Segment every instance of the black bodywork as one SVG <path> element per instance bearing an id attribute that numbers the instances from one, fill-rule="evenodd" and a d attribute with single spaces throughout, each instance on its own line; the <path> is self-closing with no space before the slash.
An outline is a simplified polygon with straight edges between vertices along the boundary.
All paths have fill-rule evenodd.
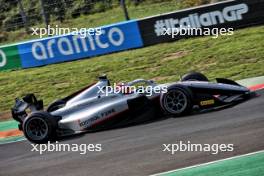
<path id="1" fill-rule="evenodd" d="M 200 81 L 183 81 L 178 83 L 178 86 L 183 87 L 188 90 L 189 94 L 190 94 L 192 103 L 195 107 L 196 104 L 200 109 L 206 109 L 214 107 L 220 107 L 228 105 L 232 105 L 248 100 L 248 99 L 256 96 L 256 93 L 251 91 L 247 88 L 243 86 L 240 85 L 234 81 L 228 79 L 220 78 L 216 78 L 216 83 L 212 82 Z M 205 102 L 204 104 L 202 103 Z"/>

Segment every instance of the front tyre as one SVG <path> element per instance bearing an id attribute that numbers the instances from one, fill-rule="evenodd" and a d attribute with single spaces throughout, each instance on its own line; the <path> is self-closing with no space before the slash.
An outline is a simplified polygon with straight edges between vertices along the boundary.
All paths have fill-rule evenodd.
<path id="1" fill-rule="evenodd" d="M 23 131 L 26 138 L 30 141 L 34 143 L 45 143 L 49 141 L 54 139 L 56 135 L 57 122 L 56 121 L 50 114 L 43 112 L 35 112 L 37 113 L 33 113 L 28 117 L 26 118 L 23 124 Z"/>
<path id="2" fill-rule="evenodd" d="M 162 94 L 161 99 L 161 105 L 164 111 L 169 114 L 174 116 L 178 116 L 185 115 L 191 112 L 192 108 L 191 97 L 191 93 L 187 88 L 178 86 L 177 87 L 173 87 L 169 89 L 168 88 L 168 92 L 164 94 Z"/>
<path id="3" fill-rule="evenodd" d="M 207 77 L 203 74 L 198 72 L 192 72 L 185 74 L 181 79 L 181 81 L 203 81 L 207 82 L 209 81 Z"/>

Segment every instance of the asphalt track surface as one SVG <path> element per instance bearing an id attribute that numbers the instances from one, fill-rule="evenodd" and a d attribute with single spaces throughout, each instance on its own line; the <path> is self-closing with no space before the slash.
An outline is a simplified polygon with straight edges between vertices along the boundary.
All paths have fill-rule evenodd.
<path id="1" fill-rule="evenodd" d="M 26 141 L 2 145 L 0 147 L 0 176 L 12 175 L 27 176 L 57 175 L 70 176 L 76 175 L 103 176 L 113 176 L 147 175 L 212 161 L 238 155 L 252 152 L 264 149 L 264 91 L 261 91 L 261 96 L 250 100 L 241 104 L 223 110 L 178 118 L 170 118 L 150 123 L 123 128 L 93 133 L 89 133 L 63 142 L 72 144 L 75 143 L 79 144 L 102 143 L 102 152 L 90 152 L 85 155 L 81 155 L 77 152 L 49 152 L 42 155 L 36 152 L 31 152 L 32 146 Z M 235 146 L 233 152 L 222 152 L 217 155 L 213 155 L 207 152 L 177 152 L 173 155 L 167 152 L 163 152 L 163 144 L 178 143 L 179 140 L 186 141 L 191 141 L 192 143 L 211 144 L 231 143 Z"/>

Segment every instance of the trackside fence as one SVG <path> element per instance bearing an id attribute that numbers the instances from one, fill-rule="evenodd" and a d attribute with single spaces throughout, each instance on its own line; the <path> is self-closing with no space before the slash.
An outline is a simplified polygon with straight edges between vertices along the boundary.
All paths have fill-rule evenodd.
<path id="1" fill-rule="evenodd" d="M 156 16 L 149 17 L 137 20 L 132 20 L 100 27 L 103 31 L 102 35 L 96 36 L 89 36 L 82 38 L 72 34 L 61 36 L 50 37 L 42 39 L 32 40 L 25 42 L 2 46 L 0 48 L 0 71 L 5 70 L 13 70 L 21 68 L 29 68 L 41 66 L 68 61 L 90 58 L 94 56 L 102 55 L 134 48 L 139 48 L 165 42 L 175 41 L 187 37 L 193 37 L 187 35 L 181 36 L 179 35 L 173 38 L 168 35 L 162 35 L 162 31 L 172 28 L 177 28 L 181 26 L 189 26 L 195 28 L 232 28 L 237 29 L 252 26 L 264 24 L 264 0 L 233 0 L 222 2 L 168 13 Z"/>

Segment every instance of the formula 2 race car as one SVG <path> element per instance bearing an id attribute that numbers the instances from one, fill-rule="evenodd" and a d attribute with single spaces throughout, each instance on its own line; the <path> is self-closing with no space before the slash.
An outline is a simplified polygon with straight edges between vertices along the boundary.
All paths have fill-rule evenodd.
<path id="1" fill-rule="evenodd" d="M 98 82 L 87 87 L 64 98 L 51 103 L 44 111 L 42 100 L 37 100 L 34 94 L 28 94 L 21 100 L 17 98 L 14 106 L 12 109 L 12 117 L 19 122 L 19 129 L 23 131 L 26 138 L 30 141 L 36 143 L 43 143 L 64 136 L 81 133 L 87 131 L 94 131 L 134 123 L 139 123 L 156 117 L 157 112 L 177 117 L 190 113 L 195 109 L 206 109 L 225 106 L 244 101 L 251 97 L 255 93 L 231 80 L 220 78 L 216 79 L 216 82 L 210 82 L 203 74 L 195 72 L 191 72 L 182 77 L 180 81 L 172 83 L 162 84 L 158 84 L 151 80 L 138 79 L 130 82 L 115 86 L 114 88 L 125 90 L 120 92 L 103 92 L 107 88 L 111 87 L 109 81 L 106 76 L 100 76 Z M 142 84 L 147 88 L 140 92 L 136 89 L 133 90 L 129 88 Z M 159 92 L 153 90 L 163 90 Z"/>

